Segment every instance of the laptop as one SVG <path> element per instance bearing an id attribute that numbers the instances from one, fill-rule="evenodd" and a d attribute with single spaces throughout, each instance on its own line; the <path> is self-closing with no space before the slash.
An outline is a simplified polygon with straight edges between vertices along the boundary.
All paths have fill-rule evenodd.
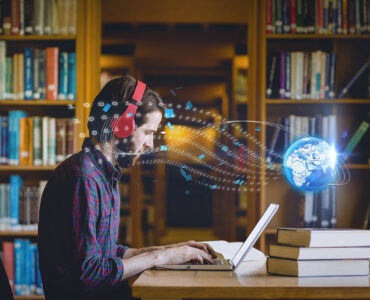
<path id="1" fill-rule="evenodd" d="M 215 264 L 194 264 L 188 263 L 176 265 L 175 264 L 159 265 L 155 266 L 155 269 L 160 270 L 215 270 L 226 271 L 235 270 L 239 266 L 256 242 L 271 220 L 275 214 L 278 209 L 279 205 L 277 204 L 270 204 L 269 206 L 252 231 L 235 255 L 232 259 L 214 259 L 213 262 Z"/>

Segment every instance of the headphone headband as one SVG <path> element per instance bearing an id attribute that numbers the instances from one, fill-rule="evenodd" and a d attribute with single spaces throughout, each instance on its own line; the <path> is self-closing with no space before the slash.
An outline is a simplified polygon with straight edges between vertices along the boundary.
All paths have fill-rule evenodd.
<path id="1" fill-rule="evenodd" d="M 134 119 L 138 104 L 141 102 L 144 93 L 146 88 L 146 84 L 138 80 L 133 94 L 131 98 L 134 102 L 129 104 L 127 108 L 119 118 L 114 120 L 111 127 L 114 135 L 119 138 L 125 138 L 131 135 L 135 128 L 135 123 Z"/>

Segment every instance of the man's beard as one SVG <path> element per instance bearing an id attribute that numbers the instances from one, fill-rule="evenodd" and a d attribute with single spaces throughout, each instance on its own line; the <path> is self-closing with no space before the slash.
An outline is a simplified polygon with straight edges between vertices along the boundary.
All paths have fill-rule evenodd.
<path id="1" fill-rule="evenodd" d="M 133 166 L 140 156 L 140 154 L 133 154 L 134 152 L 134 145 L 131 137 L 127 138 L 127 142 L 125 143 L 124 144 L 123 139 L 117 138 L 115 136 L 115 141 L 118 141 L 118 143 L 115 147 L 114 152 L 114 156 L 119 156 L 115 158 L 115 162 L 122 168 L 129 168 Z"/>

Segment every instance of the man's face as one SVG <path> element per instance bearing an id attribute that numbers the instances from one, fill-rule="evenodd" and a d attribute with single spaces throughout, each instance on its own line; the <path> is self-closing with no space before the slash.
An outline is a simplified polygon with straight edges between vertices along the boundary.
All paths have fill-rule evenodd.
<path id="1" fill-rule="evenodd" d="M 127 155 L 118 160 L 119 166 L 126 168 L 133 166 L 142 153 L 147 149 L 153 148 L 153 134 L 157 131 L 162 118 L 162 113 L 158 111 L 154 111 L 146 114 L 145 121 L 141 126 L 136 128 L 132 135 L 129 137 L 129 141 L 127 145 L 127 152 L 131 151 L 134 155 Z"/>

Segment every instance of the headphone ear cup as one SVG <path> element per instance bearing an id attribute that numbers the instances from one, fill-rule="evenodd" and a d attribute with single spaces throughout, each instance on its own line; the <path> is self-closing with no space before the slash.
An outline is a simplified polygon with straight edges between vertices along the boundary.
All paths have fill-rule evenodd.
<path id="1" fill-rule="evenodd" d="M 111 128 L 114 135 L 118 138 L 125 138 L 129 136 L 134 132 L 135 126 L 135 122 L 133 117 L 128 119 L 123 114 L 121 117 L 112 122 L 112 124 Z"/>

